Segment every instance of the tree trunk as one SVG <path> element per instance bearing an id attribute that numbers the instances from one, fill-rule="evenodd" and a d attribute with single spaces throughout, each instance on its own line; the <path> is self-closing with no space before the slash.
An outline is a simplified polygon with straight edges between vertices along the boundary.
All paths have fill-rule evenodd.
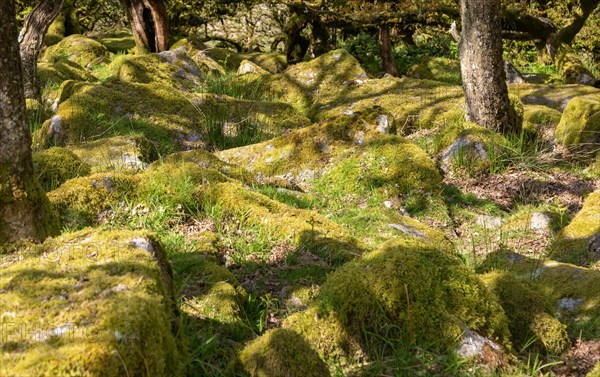
<path id="1" fill-rule="evenodd" d="M 331 50 L 329 41 L 330 37 L 327 27 L 323 23 L 319 17 L 314 17 L 311 21 L 312 29 L 312 33 L 313 41 L 312 39 L 313 50 L 314 56 L 317 57 L 326 53 Z"/>
<path id="2" fill-rule="evenodd" d="M 31 12 L 26 18 L 20 43 L 20 53 L 23 71 L 23 81 L 25 98 L 30 98 L 40 100 L 40 89 L 37 77 L 37 60 L 43 43 L 44 37 L 49 27 L 59 13 L 65 0 L 42 0 Z"/>
<path id="3" fill-rule="evenodd" d="M 163 0 L 121 0 L 127 11 L 135 38 L 137 49 L 141 52 L 162 52 L 169 48 L 170 37 L 166 7 Z"/>
<path id="4" fill-rule="evenodd" d="M 297 13 L 292 13 L 289 18 L 284 28 L 284 32 L 286 35 L 286 56 L 288 64 L 295 64 L 302 61 L 309 47 L 310 41 L 302 35 L 302 32 L 307 25 L 307 21 L 305 17 Z"/>
<path id="5" fill-rule="evenodd" d="M 0 0 L 0 58 L 0 117 L 0 244 L 26 239 L 40 242 L 53 232 L 55 221 L 49 201 L 34 177 L 31 147 L 31 137 L 27 123 L 23 84 L 15 15 L 14 0 Z"/>
<path id="6" fill-rule="evenodd" d="M 399 73 L 395 64 L 392 53 L 392 46 L 390 37 L 389 26 L 387 25 L 381 25 L 379 32 L 379 39 L 380 55 L 382 63 L 382 67 L 385 72 L 395 77 L 399 77 Z"/>
<path id="7" fill-rule="evenodd" d="M 461 71 L 466 104 L 466 119 L 487 128 L 504 133 L 516 131 L 517 124 L 510 114 L 510 105 L 503 64 L 500 14 L 500 0 L 461 0 L 462 34 L 460 44 L 460 55 Z"/>

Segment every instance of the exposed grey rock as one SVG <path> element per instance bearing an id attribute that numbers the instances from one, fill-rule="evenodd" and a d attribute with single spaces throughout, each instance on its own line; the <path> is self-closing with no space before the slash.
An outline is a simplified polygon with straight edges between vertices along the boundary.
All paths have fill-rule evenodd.
<path id="1" fill-rule="evenodd" d="M 238 68 L 237 73 L 238 75 L 251 74 L 266 74 L 269 72 L 264 69 L 256 64 L 248 60 L 243 60 Z"/>
<path id="2" fill-rule="evenodd" d="M 479 215 L 476 220 L 476 224 L 487 229 L 494 229 L 499 228 L 502 224 L 502 219 L 499 217 L 490 216 L 486 215 Z"/>
<path id="3" fill-rule="evenodd" d="M 157 251 L 156 250 L 152 244 L 148 239 L 144 238 L 135 238 L 131 240 L 132 243 L 135 248 L 141 249 L 153 254 Z"/>
<path id="4" fill-rule="evenodd" d="M 422 232 L 420 231 L 405 225 L 396 223 L 390 223 L 391 227 L 413 237 L 425 240 L 427 240 L 427 236 Z"/>
<path id="5" fill-rule="evenodd" d="M 457 351 L 458 355 L 463 358 L 468 358 L 480 356 L 483 356 L 484 346 L 488 345 L 493 351 L 501 352 L 502 348 L 498 344 L 491 340 L 481 335 L 476 332 L 466 328 Z"/>
<path id="6" fill-rule="evenodd" d="M 481 143 L 471 140 L 465 137 L 461 137 L 449 146 L 443 153 L 441 161 L 441 167 L 444 172 L 450 173 L 460 153 L 466 156 L 470 161 L 486 161 L 488 155 L 484 147 Z"/>
<path id="7" fill-rule="evenodd" d="M 376 130 L 381 133 L 385 134 L 389 133 L 390 127 L 390 123 L 387 115 L 383 115 L 376 116 L 377 126 Z"/>
<path id="8" fill-rule="evenodd" d="M 520 72 L 516 69 L 512 63 L 506 60 L 504 60 L 504 68 L 506 75 L 506 82 L 509 83 L 525 83 L 525 80 Z"/>
<path id="9" fill-rule="evenodd" d="M 562 298 L 558 303 L 558 310 L 561 311 L 575 311 L 580 304 L 584 301 L 583 299 L 573 298 L 568 297 L 566 298 Z"/>
<path id="10" fill-rule="evenodd" d="M 551 219 L 547 214 L 542 213 L 538 212 L 535 212 L 531 214 L 530 224 L 530 228 L 534 230 L 543 231 L 547 231 L 550 229 Z"/>

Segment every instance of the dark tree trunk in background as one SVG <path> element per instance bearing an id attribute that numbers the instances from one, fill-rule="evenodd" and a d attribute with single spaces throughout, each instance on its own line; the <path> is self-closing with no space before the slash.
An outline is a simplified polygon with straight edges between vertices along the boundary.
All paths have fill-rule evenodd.
<path id="1" fill-rule="evenodd" d="M 292 13 L 289 18 L 284 28 L 284 32 L 286 35 L 286 56 L 288 64 L 294 64 L 302 61 L 308 49 L 310 42 L 307 38 L 302 35 L 302 32 L 306 27 L 308 23 L 306 19 L 303 15 L 296 13 Z"/>
<path id="2" fill-rule="evenodd" d="M 500 13 L 500 0 L 461 0 L 462 34 L 460 44 L 460 55 L 461 71 L 466 104 L 466 119 L 487 128 L 503 133 L 514 131 L 517 126 L 510 115 L 510 106 L 503 65 Z"/>
<path id="3" fill-rule="evenodd" d="M 161 52 L 169 49 L 170 36 L 166 6 L 163 0 L 121 0 L 127 11 L 138 50 L 141 52 Z"/>
<path id="4" fill-rule="evenodd" d="M 393 76 L 398 77 L 399 73 L 396 66 L 393 58 L 389 27 L 388 25 L 382 25 L 379 30 L 379 39 L 380 55 L 382 63 L 382 67 L 385 72 Z"/>
<path id="5" fill-rule="evenodd" d="M 312 42 L 313 46 L 313 52 L 316 58 L 317 57 L 326 53 L 330 50 L 330 36 L 328 30 L 319 17 L 314 17 L 311 22 L 312 28 L 312 34 L 313 38 Z"/>
<path id="6" fill-rule="evenodd" d="M 0 244 L 26 239 L 40 242 L 52 233 L 52 226 L 54 219 L 48 199 L 34 177 L 31 147 L 31 137 L 27 123 L 20 56 L 15 15 L 15 2 L 11 0 L 0 0 L 0 70 Z"/>
<path id="7" fill-rule="evenodd" d="M 23 81 L 25 98 L 40 99 L 40 89 L 37 77 L 37 61 L 43 42 L 44 37 L 49 27 L 57 16 L 65 0 L 42 0 L 31 12 L 26 18 L 20 43 L 20 53 L 23 71 Z"/>

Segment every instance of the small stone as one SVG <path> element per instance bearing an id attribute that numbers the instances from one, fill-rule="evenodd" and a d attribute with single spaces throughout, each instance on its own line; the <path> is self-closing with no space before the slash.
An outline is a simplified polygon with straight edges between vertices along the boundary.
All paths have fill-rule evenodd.
<path id="1" fill-rule="evenodd" d="M 376 117 L 377 125 L 377 126 L 376 130 L 381 133 L 384 134 L 388 133 L 390 128 L 389 118 L 385 115 L 380 115 Z"/>
<path id="2" fill-rule="evenodd" d="M 465 358 L 469 358 L 477 356 L 482 356 L 486 345 L 493 350 L 499 353 L 501 352 L 501 347 L 497 344 L 491 340 L 467 328 L 461 340 L 457 353 L 460 357 Z"/>
<path id="3" fill-rule="evenodd" d="M 384 201 L 384 206 L 387 208 L 392 208 L 393 204 L 392 201 Z"/>
<path id="4" fill-rule="evenodd" d="M 551 221 L 551 217 L 546 214 L 538 212 L 531 213 L 530 228 L 534 230 L 545 231 L 549 230 Z"/>
<path id="5" fill-rule="evenodd" d="M 502 224 L 502 219 L 498 217 L 496 217 L 485 215 L 479 215 L 476 220 L 476 224 L 484 228 L 489 229 L 494 229 L 499 228 Z"/>
<path id="6" fill-rule="evenodd" d="M 156 251 L 154 247 L 151 243 L 151 242 L 144 238 L 134 238 L 131 242 L 135 248 L 141 249 L 151 253 L 153 253 Z"/>
<path id="7" fill-rule="evenodd" d="M 585 300 L 581 299 L 570 298 L 566 297 L 568 298 L 562 298 L 558 303 L 558 309 L 561 311 L 575 311 L 580 304 Z"/>
<path id="8" fill-rule="evenodd" d="M 390 226 L 395 229 L 400 231 L 410 236 L 426 240 L 427 236 L 422 232 L 405 225 L 395 223 L 391 223 Z"/>

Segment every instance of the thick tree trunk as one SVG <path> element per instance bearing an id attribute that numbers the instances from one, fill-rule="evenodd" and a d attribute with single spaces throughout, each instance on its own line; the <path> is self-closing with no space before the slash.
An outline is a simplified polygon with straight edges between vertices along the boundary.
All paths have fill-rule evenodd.
<path id="1" fill-rule="evenodd" d="M 20 53 L 23 70 L 23 81 L 25 98 L 40 99 L 40 89 L 37 77 L 37 60 L 43 43 L 44 37 L 50 26 L 59 13 L 65 0 L 42 0 L 31 12 L 28 16 L 25 22 L 20 43 Z"/>
<path id="2" fill-rule="evenodd" d="M 14 0 L 0 0 L 0 66 L 0 245 L 9 242 L 26 239 L 40 242 L 52 233 L 54 218 L 47 198 L 34 177 L 31 147 L 31 137 L 27 123 L 23 84 L 15 15 Z"/>
<path id="3" fill-rule="evenodd" d="M 503 64 L 500 14 L 500 0 L 461 0 L 462 34 L 460 44 L 460 53 L 461 71 L 466 104 L 466 119 L 487 128 L 504 133 L 514 131 L 517 126 L 510 115 L 510 105 Z"/>
<path id="4" fill-rule="evenodd" d="M 161 52 L 169 49 L 170 35 L 166 7 L 163 0 L 121 0 L 127 10 L 138 50 L 142 52 Z"/>
<path id="5" fill-rule="evenodd" d="M 389 27 L 388 25 L 381 25 L 379 32 L 379 39 L 380 55 L 382 63 L 382 67 L 385 72 L 393 76 L 398 77 L 399 73 L 396 66 L 393 58 Z"/>

